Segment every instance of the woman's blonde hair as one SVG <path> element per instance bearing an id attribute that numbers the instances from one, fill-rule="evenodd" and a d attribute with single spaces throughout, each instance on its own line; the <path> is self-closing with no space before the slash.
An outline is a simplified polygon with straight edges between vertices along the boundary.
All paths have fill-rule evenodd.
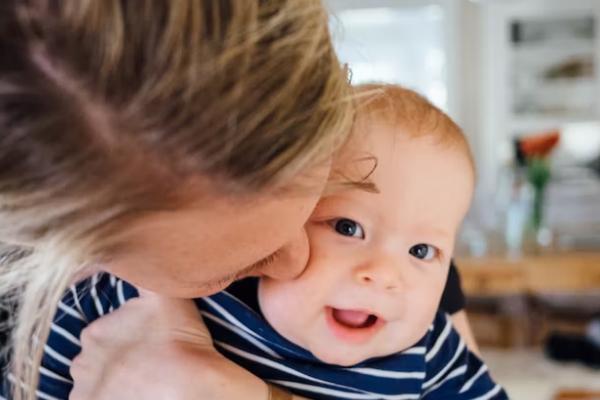
<path id="1" fill-rule="evenodd" d="M 208 177 L 225 193 L 251 193 L 284 185 L 290 178 L 326 159 L 349 131 L 352 111 L 347 78 L 332 49 L 326 12 L 319 0 L 182 0 L 178 1 L 76 0 L 3 0 L 0 5 L 0 216 L 0 241 L 15 257 L 6 257 L 0 267 L 0 298 L 18 304 L 12 332 L 13 399 L 34 399 L 41 354 L 55 307 L 67 287 L 88 263 L 106 258 L 106 238 L 114 230 L 143 213 L 178 206 L 181 199 L 178 189 L 192 177 Z"/>

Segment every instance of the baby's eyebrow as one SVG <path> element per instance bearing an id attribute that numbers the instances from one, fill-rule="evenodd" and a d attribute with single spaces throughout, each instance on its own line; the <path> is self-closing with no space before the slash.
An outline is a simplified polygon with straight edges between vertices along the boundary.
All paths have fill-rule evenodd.
<path id="1" fill-rule="evenodd" d="M 339 192 L 351 189 L 355 189 L 363 191 L 369 193 L 380 193 L 380 190 L 375 183 L 368 179 L 357 181 L 345 178 L 341 178 L 339 179 L 331 180 L 327 185 L 323 193 L 323 197 L 334 195 Z"/>
<path id="2" fill-rule="evenodd" d="M 370 181 L 371 180 L 365 180 L 361 181 L 351 181 L 343 183 L 348 187 L 356 189 L 365 191 L 371 193 L 379 193 L 380 191 L 376 184 L 375 183 Z"/>
<path id="3" fill-rule="evenodd" d="M 325 190 L 327 194 L 331 194 L 341 190 L 356 189 L 371 193 L 380 193 L 380 190 L 371 178 L 378 166 L 378 158 L 370 154 L 358 156 L 344 162 L 341 168 L 333 168 L 331 172 L 327 186 Z M 369 164 L 368 171 L 363 171 L 359 168 L 367 161 Z"/>

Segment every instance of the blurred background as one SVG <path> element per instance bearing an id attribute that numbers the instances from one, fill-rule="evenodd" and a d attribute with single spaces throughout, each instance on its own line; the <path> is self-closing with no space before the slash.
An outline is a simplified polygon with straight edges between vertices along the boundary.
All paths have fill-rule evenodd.
<path id="1" fill-rule="evenodd" d="M 326 0 L 332 15 L 334 37 L 341 60 L 350 66 L 353 84 L 377 81 L 403 84 L 420 92 L 453 117 L 463 127 L 473 149 L 478 169 L 478 184 L 475 201 L 462 230 L 457 250 L 457 261 L 467 296 L 469 318 L 492 373 L 514 399 L 600 399 L 600 0 Z"/>

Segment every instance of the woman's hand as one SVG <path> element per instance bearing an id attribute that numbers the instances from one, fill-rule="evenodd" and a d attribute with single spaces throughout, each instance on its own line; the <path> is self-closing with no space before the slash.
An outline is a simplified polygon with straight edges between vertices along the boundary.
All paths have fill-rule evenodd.
<path id="1" fill-rule="evenodd" d="M 267 385 L 258 378 L 226 359 L 214 349 L 210 336 L 193 301 L 165 298 L 154 295 L 145 295 L 140 298 L 131 300 L 114 312 L 94 322 L 82 332 L 82 351 L 74 360 L 70 370 L 75 384 L 70 396 L 70 400 L 118 400 L 122 399 L 161 400 L 217 400 L 246 399 L 266 400 L 268 396 Z"/>

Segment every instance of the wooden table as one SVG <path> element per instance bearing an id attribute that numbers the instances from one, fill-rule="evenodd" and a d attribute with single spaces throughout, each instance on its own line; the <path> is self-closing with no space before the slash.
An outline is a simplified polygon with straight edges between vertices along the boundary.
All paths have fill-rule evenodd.
<path id="1" fill-rule="evenodd" d="M 564 292 L 577 293 L 595 291 L 600 292 L 600 250 L 587 252 L 560 252 L 535 255 L 529 255 L 514 259 L 506 257 L 492 257 L 470 258 L 459 257 L 456 261 L 460 272 L 465 293 L 473 296 L 510 295 L 526 293 L 551 293 Z"/>
<path id="2" fill-rule="evenodd" d="M 547 316 L 551 314 L 549 309 L 539 309 L 540 299 L 556 295 L 567 295 L 576 299 L 578 306 L 582 303 L 600 312 L 598 301 L 600 297 L 600 250 L 584 252 L 558 252 L 525 256 L 513 259 L 497 256 L 477 258 L 458 257 L 456 261 L 462 280 L 463 288 L 468 298 L 481 300 L 492 299 L 496 311 L 491 314 L 485 312 L 478 315 L 476 305 L 466 309 L 472 315 L 477 338 L 483 343 L 496 344 L 507 347 L 512 346 L 538 344 L 551 328 Z M 476 317 L 480 318 L 479 325 L 480 335 L 477 335 L 477 324 Z M 490 316 L 496 323 L 496 328 L 490 325 Z M 594 299 L 590 304 L 588 298 Z M 495 340 L 490 338 L 496 334 Z"/>

